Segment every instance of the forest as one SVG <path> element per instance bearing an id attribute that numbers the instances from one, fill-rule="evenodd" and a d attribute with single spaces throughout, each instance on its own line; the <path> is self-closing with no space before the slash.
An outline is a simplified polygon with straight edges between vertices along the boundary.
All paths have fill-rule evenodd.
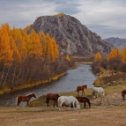
<path id="1" fill-rule="evenodd" d="M 101 69 L 109 70 L 117 72 L 121 72 L 126 73 L 126 48 L 124 48 L 120 50 L 117 48 L 113 48 L 108 54 L 104 55 L 99 52 L 96 53 L 94 59 L 94 61 L 92 65 L 92 70 L 93 68 L 94 73 L 98 73 L 101 72 Z"/>
<path id="2" fill-rule="evenodd" d="M 39 81 L 44 79 L 48 79 L 55 74 L 61 73 L 61 72 L 66 70 L 67 68 L 67 64 L 65 60 L 60 55 L 60 50 L 57 44 L 55 39 L 47 34 L 43 33 L 44 32 L 38 33 L 37 33 L 33 30 L 29 32 L 26 28 L 22 29 L 16 28 L 12 28 L 7 24 L 3 24 L 0 28 L 0 88 L 6 87 L 6 86 L 11 88 L 12 89 L 16 86 L 21 84 Z"/>

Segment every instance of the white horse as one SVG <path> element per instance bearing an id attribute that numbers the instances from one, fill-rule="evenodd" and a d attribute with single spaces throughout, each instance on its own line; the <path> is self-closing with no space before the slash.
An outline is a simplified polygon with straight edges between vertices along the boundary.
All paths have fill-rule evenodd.
<path id="1" fill-rule="evenodd" d="M 103 88 L 104 87 L 94 87 L 92 88 L 93 92 L 93 97 L 94 95 L 97 99 L 98 96 L 104 97 L 105 96 L 105 92 Z"/>
<path id="2" fill-rule="evenodd" d="M 58 103 L 59 111 L 61 107 L 66 106 L 70 107 L 74 109 L 80 109 L 80 104 L 78 100 L 73 96 L 60 96 L 58 99 Z"/>

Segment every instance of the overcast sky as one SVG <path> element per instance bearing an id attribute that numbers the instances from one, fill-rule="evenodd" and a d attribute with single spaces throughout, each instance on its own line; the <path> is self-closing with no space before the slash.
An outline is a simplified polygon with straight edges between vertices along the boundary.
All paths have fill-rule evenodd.
<path id="1" fill-rule="evenodd" d="M 119 37 L 126 38 L 126 0 L 0 0 L 0 24 L 7 23 L 8 23 L 12 26 L 20 27 L 24 27 L 29 24 L 32 24 L 37 17 L 45 15 L 53 15 L 62 12 L 66 14 L 68 14 L 77 18 L 81 21 L 81 23 L 85 25 L 93 31 L 97 33 L 104 38 L 109 37 Z"/>

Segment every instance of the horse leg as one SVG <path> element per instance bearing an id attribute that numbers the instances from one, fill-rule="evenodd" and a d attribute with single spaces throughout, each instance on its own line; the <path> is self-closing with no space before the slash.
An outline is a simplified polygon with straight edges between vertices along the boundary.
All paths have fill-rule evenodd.
<path id="1" fill-rule="evenodd" d="M 29 99 L 27 102 L 27 106 L 29 106 Z"/>
<path id="2" fill-rule="evenodd" d="M 83 91 L 84 93 L 84 97 L 85 95 L 85 90 Z"/>
<path id="3" fill-rule="evenodd" d="M 63 103 L 62 102 L 58 104 L 59 111 L 61 111 L 61 108 Z"/>
<path id="4" fill-rule="evenodd" d="M 87 102 L 89 106 L 89 108 L 91 108 L 91 104 L 90 100 L 87 100 Z"/>
<path id="5" fill-rule="evenodd" d="M 56 104 L 56 101 L 54 99 L 53 106 L 54 108 Z"/>
<path id="6" fill-rule="evenodd" d="M 83 89 L 82 91 L 82 97 L 84 94 Z"/>
<path id="7" fill-rule="evenodd" d="M 48 107 L 49 105 L 49 100 L 50 99 L 46 98 L 46 103 Z"/>
<path id="8" fill-rule="evenodd" d="M 84 108 L 86 108 L 86 102 L 84 100 Z"/>
<path id="9" fill-rule="evenodd" d="M 122 97 L 124 101 L 125 99 L 125 94 L 122 93 Z"/>
<path id="10" fill-rule="evenodd" d="M 19 106 L 21 101 L 18 99 L 17 104 L 17 106 Z"/>

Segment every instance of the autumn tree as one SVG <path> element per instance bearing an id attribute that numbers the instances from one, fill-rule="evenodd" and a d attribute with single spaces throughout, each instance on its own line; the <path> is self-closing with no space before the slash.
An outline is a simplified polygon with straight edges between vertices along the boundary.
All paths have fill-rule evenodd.
<path id="1" fill-rule="evenodd" d="M 118 48 L 113 48 L 115 49 L 112 49 L 110 53 L 108 55 L 108 60 L 110 61 L 116 58 L 120 58 L 120 53 Z"/>
<path id="2" fill-rule="evenodd" d="M 10 40 L 9 25 L 7 24 L 3 25 L 2 25 L 0 29 L 0 62 L 5 63 L 3 64 L 8 65 L 13 59 L 12 54 L 13 56 L 13 50 L 11 49 Z"/>
<path id="3" fill-rule="evenodd" d="M 126 48 L 124 48 L 121 53 L 121 59 L 123 63 L 126 63 Z"/>
<path id="4" fill-rule="evenodd" d="M 95 61 L 97 62 L 101 62 L 103 58 L 102 57 L 101 53 L 99 52 L 98 51 L 95 55 Z"/>

